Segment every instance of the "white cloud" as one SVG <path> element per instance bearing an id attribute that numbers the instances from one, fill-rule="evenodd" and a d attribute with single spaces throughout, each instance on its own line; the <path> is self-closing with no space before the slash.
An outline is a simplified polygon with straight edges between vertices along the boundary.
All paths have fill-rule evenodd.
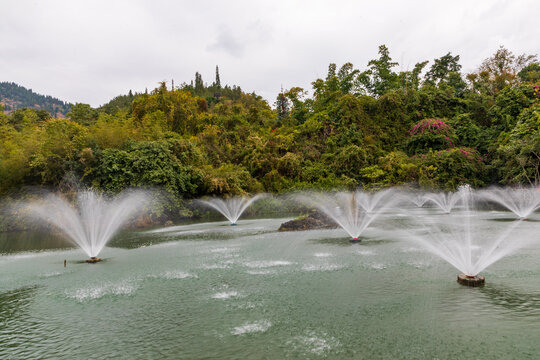
<path id="1" fill-rule="evenodd" d="M 312 81 L 325 75 L 330 61 L 339 65 L 350 61 L 359 69 L 365 68 L 369 60 L 377 57 L 378 46 L 386 43 L 394 60 L 400 62 L 400 69 L 411 69 L 416 62 L 437 58 L 449 52 L 460 56 L 464 71 L 472 71 L 502 44 L 515 53 L 540 54 L 540 27 L 536 26 L 536 16 L 540 11 L 540 2 L 534 0 L 512 1 L 393 1 L 247 1 L 208 1 L 204 2 L 155 0 L 111 1 L 53 0 L 45 2 L 20 0 L 3 3 L 0 27 L 0 54 L 1 81 L 13 81 L 42 93 L 72 102 L 85 102 L 97 106 L 130 89 L 137 91 L 155 87 L 158 81 L 174 79 L 176 83 L 189 82 L 197 70 L 209 84 L 213 81 L 215 65 L 219 65 L 222 83 L 238 84 L 246 91 L 254 91 L 273 102 L 282 84 L 285 88 L 300 86 L 310 90 Z"/>

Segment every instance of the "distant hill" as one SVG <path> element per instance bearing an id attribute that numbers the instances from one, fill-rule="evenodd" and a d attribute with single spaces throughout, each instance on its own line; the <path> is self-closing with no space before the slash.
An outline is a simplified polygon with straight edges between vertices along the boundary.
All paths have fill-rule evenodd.
<path id="1" fill-rule="evenodd" d="M 10 113 L 15 110 L 25 108 L 31 108 L 41 110 L 45 110 L 50 113 L 53 117 L 65 117 L 70 110 L 71 104 L 67 103 L 56 98 L 35 93 L 31 90 L 12 82 L 0 82 L 0 102 L 4 107 L 4 112 Z"/>

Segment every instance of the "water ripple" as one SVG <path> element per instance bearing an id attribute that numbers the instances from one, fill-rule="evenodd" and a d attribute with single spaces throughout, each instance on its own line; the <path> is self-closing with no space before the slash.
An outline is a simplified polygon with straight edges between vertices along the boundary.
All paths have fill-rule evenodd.
<path id="1" fill-rule="evenodd" d="M 266 331 L 271 327 L 271 322 L 267 320 L 260 320 L 262 321 L 250 322 L 246 323 L 240 326 L 234 328 L 231 332 L 234 335 L 238 335 L 267 332 Z"/>
<path id="2" fill-rule="evenodd" d="M 82 302 L 90 300 L 98 299 L 108 295 L 130 295 L 134 293 L 138 288 L 137 284 L 132 281 L 128 280 L 124 280 L 119 282 L 109 283 L 82 288 L 77 289 L 73 291 L 66 291 L 66 295 L 70 298 L 76 299 L 77 301 Z"/>

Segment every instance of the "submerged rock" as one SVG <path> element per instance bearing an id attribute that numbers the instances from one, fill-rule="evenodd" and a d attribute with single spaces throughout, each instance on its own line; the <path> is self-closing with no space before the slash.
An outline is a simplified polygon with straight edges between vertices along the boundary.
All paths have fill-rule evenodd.
<path id="1" fill-rule="evenodd" d="M 330 218 L 323 214 L 319 212 L 315 212 L 315 213 L 285 222 L 280 226 L 279 231 L 298 231 L 320 229 L 330 229 L 338 227 Z"/>

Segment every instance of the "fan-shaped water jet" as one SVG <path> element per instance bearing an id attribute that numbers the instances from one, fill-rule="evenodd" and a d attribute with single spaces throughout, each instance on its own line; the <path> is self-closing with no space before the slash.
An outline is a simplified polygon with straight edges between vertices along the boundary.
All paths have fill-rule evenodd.
<path id="1" fill-rule="evenodd" d="M 75 205 L 59 195 L 50 194 L 40 201 L 33 202 L 27 205 L 31 215 L 43 221 L 49 222 L 60 231 L 73 243 L 82 249 L 89 258 L 86 262 L 93 263 L 101 261 L 98 255 L 112 237 L 116 234 L 118 230 L 137 214 L 141 214 L 144 210 L 144 205 L 149 198 L 149 193 L 142 191 L 125 191 L 114 198 L 109 199 L 93 190 L 88 190 L 77 193 Z"/>
<path id="2" fill-rule="evenodd" d="M 535 187 L 501 188 L 493 187 L 493 188 L 482 190 L 478 192 L 478 198 L 482 200 L 498 204 L 509 210 L 522 220 L 528 220 L 531 214 L 540 208 L 540 189 Z"/>
<path id="3" fill-rule="evenodd" d="M 212 198 L 205 200 L 199 200 L 200 203 L 216 210 L 219 212 L 229 220 L 231 226 L 236 226 L 238 220 L 244 211 L 254 202 L 258 200 L 264 196 L 262 193 L 251 198 L 245 197 L 232 197 L 224 199 L 216 198 Z"/>
<path id="4" fill-rule="evenodd" d="M 473 200 L 471 187 L 467 185 L 460 188 L 456 194 L 460 197 L 459 201 L 463 204 L 463 209 L 458 213 L 453 213 L 451 217 L 432 219 L 428 225 L 424 224 L 424 229 L 420 232 L 408 237 L 415 241 L 427 250 L 443 259 L 462 272 L 457 279 L 458 283 L 469 286 L 482 286 L 486 279 L 478 274 L 492 264 L 522 247 L 532 239 L 516 236 L 515 231 L 522 221 L 515 221 L 503 228 L 498 235 L 493 236 L 493 225 L 483 223 L 474 211 L 472 204 Z M 510 239 L 510 234 L 515 235 Z"/>
<path id="5" fill-rule="evenodd" d="M 389 189 L 378 192 L 370 193 L 359 190 L 352 192 L 322 193 L 315 193 L 305 194 L 298 197 L 300 201 L 307 205 L 315 207 L 324 213 L 347 232 L 350 236 L 350 243 L 357 243 L 361 242 L 360 236 L 377 217 L 381 214 L 385 207 L 395 200 L 390 198 L 393 193 L 393 189 Z"/>

